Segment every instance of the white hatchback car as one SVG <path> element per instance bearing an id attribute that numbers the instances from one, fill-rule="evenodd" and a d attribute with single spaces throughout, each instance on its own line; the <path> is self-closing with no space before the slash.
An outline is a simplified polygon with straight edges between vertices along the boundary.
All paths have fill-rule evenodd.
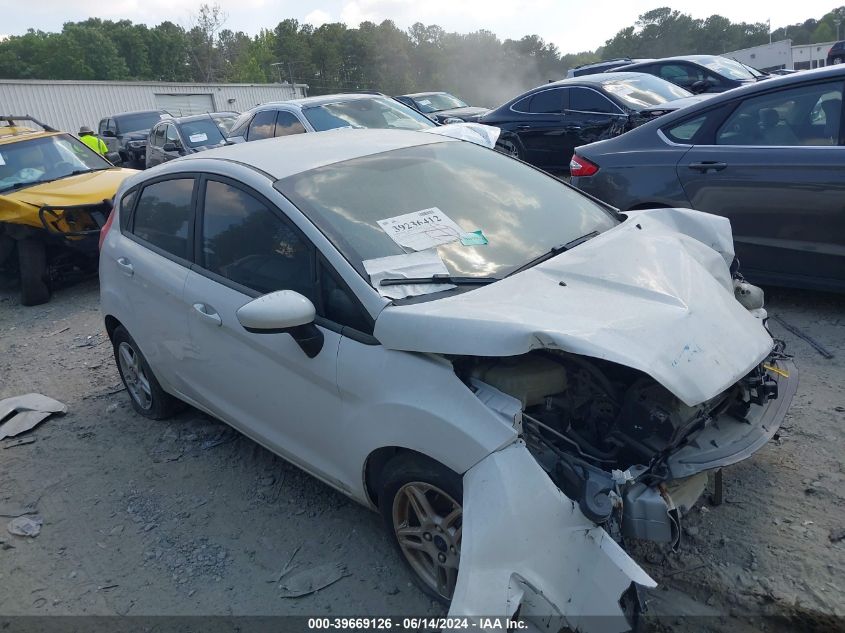
<path id="1" fill-rule="evenodd" d="M 796 389 L 796 370 L 766 330 L 762 294 L 736 275 L 728 220 L 688 210 L 658 209 L 623 215 L 524 163 L 468 142 L 418 132 L 350 130 L 239 144 L 166 163 L 126 180 L 104 233 L 100 266 L 102 308 L 120 372 L 138 414 L 163 419 L 184 401 L 225 422 L 363 504 L 378 509 L 399 552 L 425 590 L 450 604 L 453 616 L 545 615 L 584 632 L 608 621 L 587 616 L 616 616 L 615 630 L 624 630 L 624 611 L 636 610 L 636 586 L 655 584 L 621 548 L 626 538 L 678 543 L 683 515 L 703 493 L 708 473 L 748 457 L 774 436 Z"/>

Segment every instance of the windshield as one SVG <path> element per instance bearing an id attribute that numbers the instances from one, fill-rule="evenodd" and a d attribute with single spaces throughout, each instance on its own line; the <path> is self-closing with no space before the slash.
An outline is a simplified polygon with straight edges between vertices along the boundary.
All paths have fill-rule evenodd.
<path id="1" fill-rule="evenodd" d="M 433 122 L 410 108 L 394 100 L 377 97 L 371 98 L 359 98 L 303 109 L 304 114 L 316 131 L 322 131 L 344 127 L 419 130 L 436 126 Z"/>
<path id="2" fill-rule="evenodd" d="M 593 231 L 605 231 L 618 223 L 607 210 L 554 178 L 499 153 L 467 142 L 448 141 L 404 148 L 321 167 L 278 181 L 274 186 L 311 218 L 365 278 L 363 261 L 421 251 L 428 257 L 439 257 L 449 275 L 501 278 L 546 252 Z M 412 235 L 416 248 L 399 246 L 408 240 L 396 237 L 396 229 L 418 226 L 432 216 L 438 216 L 438 229 L 426 235 Z M 411 213 L 412 219 L 400 218 Z"/>
<path id="3" fill-rule="evenodd" d="M 729 78 L 741 81 L 745 81 L 755 78 L 754 74 L 744 65 L 734 60 L 723 57 L 717 56 L 701 59 L 700 63 L 711 70 Z"/>
<path id="4" fill-rule="evenodd" d="M 0 193 L 89 171 L 110 168 L 111 164 L 78 140 L 68 135 L 63 134 L 33 139 L 16 143 L 0 145 Z"/>
<path id="5" fill-rule="evenodd" d="M 666 103 L 681 98 L 692 96 L 692 93 L 681 87 L 653 75 L 641 74 L 639 76 L 622 79 L 613 79 L 602 84 L 605 91 L 615 96 L 632 109 L 637 110 Z"/>
<path id="6" fill-rule="evenodd" d="M 224 136 L 217 122 L 210 118 L 181 123 L 179 127 L 183 137 L 188 146 L 192 148 L 220 144 L 225 142 Z"/>
<path id="7" fill-rule="evenodd" d="M 434 93 L 417 96 L 413 98 L 419 109 L 424 113 L 429 113 L 458 108 L 468 107 L 468 105 L 453 95 L 446 93 Z"/>
<path id="8" fill-rule="evenodd" d="M 230 131 L 238 117 L 238 115 L 217 115 L 211 114 L 212 117 L 220 129 L 224 136 Z"/>
<path id="9" fill-rule="evenodd" d="M 148 130 L 161 120 L 166 117 L 157 112 L 146 112 L 129 115 L 122 115 L 115 118 L 118 127 L 119 133 L 123 134 L 143 130 Z"/>

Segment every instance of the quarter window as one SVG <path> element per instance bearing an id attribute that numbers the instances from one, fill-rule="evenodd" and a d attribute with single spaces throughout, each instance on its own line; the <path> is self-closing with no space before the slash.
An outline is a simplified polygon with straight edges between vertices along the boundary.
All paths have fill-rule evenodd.
<path id="1" fill-rule="evenodd" d="M 703 115 L 692 119 L 688 120 L 669 128 L 665 129 L 665 132 L 670 139 L 678 143 L 689 143 L 702 127 L 707 119 L 707 115 Z"/>
<path id="2" fill-rule="evenodd" d="M 306 131 L 304 127 L 297 117 L 293 113 L 285 111 L 279 111 L 277 115 L 275 131 L 275 136 L 277 137 L 290 135 L 294 134 L 305 133 Z"/>
<path id="3" fill-rule="evenodd" d="M 789 146 L 839 145 L 842 110 L 842 82 L 804 86 L 775 92 L 743 100 L 717 132 L 716 143 L 720 145 Z"/>
<path id="4" fill-rule="evenodd" d="M 607 98 L 593 90 L 575 87 L 570 89 L 570 109 L 574 111 L 610 114 L 620 114 L 620 109 L 607 99 Z"/>
<path id="5" fill-rule="evenodd" d="M 189 238 L 192 221 L 192 199 L 194 178 L 183 178 L 158 182 L 147 186 L 142 191 L 134 215 L 133 233 L 138 237 L 170 254 L 185 259 L 190 259 Z"/>
<path id="6" fill-rule="evenodd" d="M 222 182 L 207 181 L 202 230 L 202 266 L 211 272 L 258 292 L 265 293 L 286 289 L 295 291 L 315 301 L 313 249 L 291 226 L 271 211 L 265 203 L 245 192 Z"/>
<path id="7" fill-rule="evenodd" d="M 274 137 L 275 128 L 276 110 L 266 110 L 258 112 L 250 123 L 246 140 L 251 141 Z"/>
<path id="8" fill-rule="evenodd" d="M 544 90 L 533 95 L 531 98 L 529 106 L 529 112 L 534 113 L 551 113 L 560 114 L 563 108 L 563 90 L 559 89 L 552 89 L 548 90 Z"/>

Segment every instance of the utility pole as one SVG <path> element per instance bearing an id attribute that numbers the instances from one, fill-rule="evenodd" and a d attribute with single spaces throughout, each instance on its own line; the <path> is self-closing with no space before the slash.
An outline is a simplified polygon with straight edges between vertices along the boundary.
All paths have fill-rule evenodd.
<path id="1" fill-rule="evenodd" d="M 840 30 L 841 18 L 837 17 L 833 21 L 836 27 L 836 40 L 839 41 L 840 37 Z"/>

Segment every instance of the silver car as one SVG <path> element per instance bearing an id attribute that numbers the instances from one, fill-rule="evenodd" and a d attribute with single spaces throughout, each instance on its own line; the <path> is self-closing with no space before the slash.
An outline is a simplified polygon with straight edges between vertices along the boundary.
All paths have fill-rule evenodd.
<path id="1" fill-rule="evenodd" d="M 659 209 L 621 215 L 538 170 L 476 144 L 437 135 L 385 130 L 349 130 L 234 145 L 172 161 L 129 179 L 119 192 L 103 241 L 100 261 L 101 305 L 118 368 L 138 414 L 159 420 L 185 402 L 227 423 L 355 500 L 380 512 L 389 536 L 424 591 L 451 604 L 450 615 L 465 618 L 541 615 L 551 629 L 624 630 L 626 614 L 636 612 L 636 587 L 656 584 L 621 547 L 626 538 L 676 543 L 683 517 L 701 495 L 709 473 L 753 455 L 776 433 L 796 389 L 796 370 L 766 329 L 762 292 L 732 275 L 733 247 L 728 220 L 684 209 Z"/>
<path id="2" fill-rule="evenodd" d="M 414 109 L 390 97 L 377 93 L 343 93 L 266 103 L 243 113 L 235 122 L 228 135 L 228 139 L 235 143 L 342 128 L 365 128 L 411 130 L 424 130 L 436 127 L 437 123 Z"/>

